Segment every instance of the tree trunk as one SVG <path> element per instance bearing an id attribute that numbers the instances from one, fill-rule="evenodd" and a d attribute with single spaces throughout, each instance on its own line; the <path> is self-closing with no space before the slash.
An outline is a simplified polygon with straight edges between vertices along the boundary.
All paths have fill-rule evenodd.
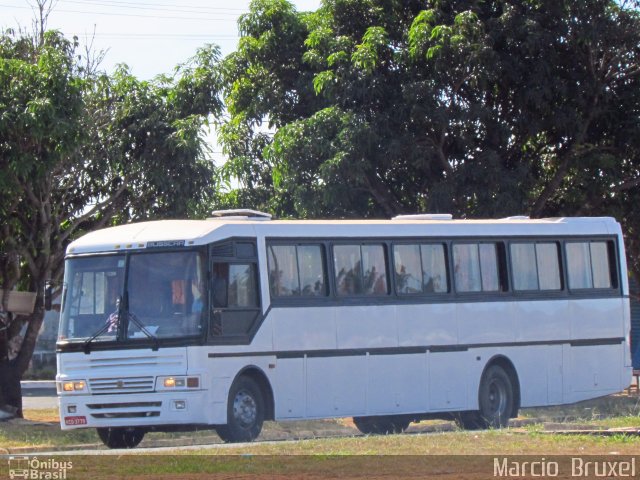
<path id="1" fill-rule="evenodd" d="M 0 410 L 12 416 L 23 417 L 21 384 L 20 382 L 22 375 L 18 369 L 15 361 L 4 361 L 0 363 Z"/>
<path id="2" fill-rule="evenodd" d="M 10 349 L 4 349 L 5 354 L 4 358 L 0 358 L 0 409 L 8 414 L 22 418 L 23 416 L 22 404 L 21 379 L 28 368 L 34 351 L 37 338 L 39 332 L 44 318 L 44 310 L 42 306 L 42 297 L 38 295 L 36 307 L 34 313 L 28 316 L 27 321 L 27 328 L 24 339 L 23 338 L 16 356 L 8 354 Z M 11 318 L 11 324 L 22 324 L 21 318 Z M 12 337 L 5 334 L 5 340 L 10 344 Z M 15 330 L 13 328 L 5 331 Z"/>

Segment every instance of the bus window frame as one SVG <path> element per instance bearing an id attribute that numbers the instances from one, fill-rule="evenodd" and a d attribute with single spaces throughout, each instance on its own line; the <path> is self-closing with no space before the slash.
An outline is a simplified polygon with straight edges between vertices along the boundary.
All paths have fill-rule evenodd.
<path id="1" fill-rule="evenodd" d="M 200 345 L 205 341 L 208 335 L 208 326 L 210 322 L 210 307 L 201 317 L 201 324 L 200 333 L 175 337 L 159 337 L 155 340 L 147 338 L 133 338 L 125 337 L 119 332 L 115 340 L 107 340 L 91 343 L 91 350 L 119 350 L 143 348 L 148 348 L 157 344 L 160 348 L 165 347 Z M 131 255 L 166 253 L 200 252 L 207 263 L 209 258 L 209 245 L 190 246 L 181 247 L 155 247 L 140 249 L 140 248 L 91 253 L 73 254 L 66 254 L 65 260 L 81 258 L 124 255 L 125 265 L 123 290 L 127 291 Z M 70 340 L 56 341 L 56 352 L 77 351 L 83 350 L 86 338 Z M 208 289 L 209 265 L 205 264 L 205 288 Z M 119 330 L 126 330 L 129 320 L 125 320 Z M 67 294 L 63 292 L 63 297 Z"/>
<path id="2" fill-rule="evenodd" d="M 453 294 L 462 301 L 466 301 L 466 299 L 481 299 L 494 297 L 497 298 L 502 298 L 510 296 L 514 293 L 510 276 L 510 268 L 507 249 L 507 240 L 503 238 L 480 237 L 476 238 L 464 237 L 457 238 L 449 238 L 447 243 L 449 250 L 451 278 Z M 478 258 L 480 270 L 481 289 L 482 287 L 482 272 L 480 254 L 480 245 L 485 244 L 492 244 L 496 246 L 496 254 L 498 279 L 501 288 L 497 290 L 461 291 L 457 287 L 455 279 L 455 262 L 453 248 L 456 245 L 471 245 L 478 245 Z"/>
<path id="3" fill-rule="evenodd" d="M 328 255 L 329 242 L 324 241 L 324 239 L 317 239 L 319 241 L 295 239 L 286 239 L 279 238 L 275 239 L 265 239 L 265 253 L 267 268 L 266 274 L 267 278 L 267 288 L 271 303 L 279 304 L 308 305 L 317 301 L 324 303 L 330 300 L 333 295 L 332 283 L 330 279 Z M 271 289 L 269 266 L 269 246 L 296 246 L 296 258 L 298 273 L 299 283 L 301 283 L 300 274 L 300 268 L 297 256 L 297 247 L 314 246 L 319 246 L 321 251 L 325 290 L 324 295 L 296 295 L 284 296 L 274 295 Z"/>
<path id="4" fill-rule="evenodd" d="M 347 304 L 355 302 L 360 303 L 366 300 L 371 300 L 364 303 L 377 303 L 384 299 L 383 303 L 388 303 L 389 299 L 396 298 L 395 289 L 395 281 L 392 282 L 393 275 L 390 274 L 389 267 L 394 267 L 390 261 L 390 250 L 391 240 L 384 238 L 380 238 L 375 240 L 358 238 L 340 238 L 329 242 L 329 256 L 327 260 L 330 271 L 330 281 L 332 285 L 332 293 L 331 297 L 337 305 L 346 300 Z M 362 261 L 362 246 L 382 246 L 383 250 L 385 269 L 385 275 L 387 288 L 385 293 L 381 294 L 366 294 L 342 295 L 337 293 L 334 248 L 336 246 L 359 246 Z"/>
<path id="5" fill-rule="evenodd" d="M 563 268 L 565 272 L 564 281 L 566 285 L 566 290 L 570 296 L 576 297 L 597 298 L 614 297 L 622 295 L 622 282 L 619 264 L 620 263 L 618 238 L 612 235 L 595 235 L 591 236 L 574 236 L 562 238 L 562 247 L 561 251 L 563 259 Z M 569 283 L 568 258 L 566 247 L 566 243 L 581 243 L 605 242 L 607 246 L 608 258 L 612 287 L 598 288 L 593 287 L 585 288 L 571 288 Z"/>
<path id="6" fill-rule="evenodd" d="M 226 238 L 206 245 L 207 251 L 207 267 L 208 297 L 209 305 L 204 332 L 204 340 L 207 345 L 249 345 L 266 318 L 266 313 L 264 309 L 264 299 L 262 293 L 261 265 L 258 248 L 258 241 L 257 237 L 236 236 Z M 258 307 L 228 307 L 214 307 L 213 287 L 211 283 L 214 263 L 225 263 L 229 265 L 239 265 L 254 264 Z M 214 320 L 215 311 L 223 309 L 230 312 L 256 312 L 249 330 L 244 334 L 224 334 L 216 335 L 211 330 Z M 253 244 L 253 256 L 238 256 L 238 245 L 247 243 Z M 217 247 L 225 247 L 227 243 L 231 245 L 231 255 L 215 255 Z M 227 296 L 229 286 L 227 284 Z"/>
<path id="7" fill-rule="evenodd" d="M 392 295 L 400 299 L 413 299 L 422 298 L 434 300 L 440 299 L 444 299 L 454 294 L 452 286 L 453 282 L 451 273 L 450 250 L 450 241 L 444 240 L 435 240 L 431 241 L 427 238 L 405 239 L 390 242 L 391 246 L 391 255 L 389 255 L 389 261 L 391 262 L 393 282 L 393 290 Z M 438 245 L 443 247 L 445 272 L 446 292 L 424 292 L 424 284 L 422 292 L 406 293 L 398 292 L 395 276 L 395 246 L 414 246 L 416 245 L 419 247 L 422 274 L 424 275 L 422 268 L 422 245 Z"/>
<path id="8" fill-rule="evenodd" d="M 568 293 L 568 287 L 567 289 L 568 280 L 565 261 L 564 248 L 564 238 L 558 237 L 541 238 L 539 237 L 510 237 L 506 243 L 509 279 L 513 294 L 519 298 L 524 297 L 542 297 L 546 298 L 561 297 L 567 297 Z M 518 290 L 514 288 L 515 283 L 513 278 L 514 272 L 511 251 L 512 244 L 524 244 L 547 244 L 552 243 L 556 244 L 558 251 L 558 264 L 561 288 L 559 289 L 550 289 L 544 290 L 539 288 L 532 290 Z M 538 273 L 538 286 L 540 277 Z"/>

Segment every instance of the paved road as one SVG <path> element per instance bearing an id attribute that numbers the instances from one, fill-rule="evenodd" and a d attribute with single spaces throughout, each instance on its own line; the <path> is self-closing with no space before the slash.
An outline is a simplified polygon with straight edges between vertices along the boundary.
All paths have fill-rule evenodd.
<path id="1" fill-rule="evenodd" d="M 58 406 L 56 391 L 55 386 L 55 382 L 22 381 L 23 408 L 30 409 L 40 409 L 57 408 Z"/>

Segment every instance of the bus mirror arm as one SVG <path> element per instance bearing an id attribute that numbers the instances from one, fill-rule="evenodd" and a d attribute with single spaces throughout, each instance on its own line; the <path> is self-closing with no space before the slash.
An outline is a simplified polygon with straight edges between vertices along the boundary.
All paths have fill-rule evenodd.
<path id="1" fill-rule="evenodd" d="M 49 281 L 48 280 L 45 284 L 44 289 L 44 308 L 47 312 L 48 311 L 52 310 L 53 286 L 53 284 Z"/>

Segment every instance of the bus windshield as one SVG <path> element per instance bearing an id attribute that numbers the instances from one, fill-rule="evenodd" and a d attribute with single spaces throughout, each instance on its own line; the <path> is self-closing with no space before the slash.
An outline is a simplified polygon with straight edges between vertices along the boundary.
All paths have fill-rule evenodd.
<path id="1" fill-rule="evenodd" d="M 133 253 L 126 255 L 111 255 L 73 258 L 66 260 L 65 277 L 59 336 L 60 341 L 91 339 L 96 342 L 155 338 L 160 339 L 199 335 L 202 329 L 202 316 L 207 302 L 204 287 L 206 261 L 202 253 L 196 251 Z"/>

